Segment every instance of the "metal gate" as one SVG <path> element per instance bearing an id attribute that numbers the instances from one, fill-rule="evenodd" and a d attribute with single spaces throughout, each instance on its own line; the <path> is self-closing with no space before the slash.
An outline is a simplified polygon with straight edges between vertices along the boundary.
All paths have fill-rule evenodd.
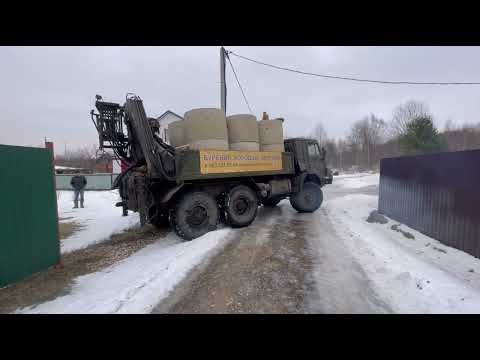
<path id="1" fill-rule="evenodd" d="M 0 288 L 58 263 L 60 258 L 60 253 L 57 218 L 56 195 L 52 165 L 52 152 L 48 149 L 0 145 L 0 280 Z"/>
<path id="2" fill-rule="evenodd" d="M 480 257 L 480 150 L 463 151 L 382 159 L 380 172 L 379 211 L 384 214 L 448 245 L 464 251 L 476 257 Z"/>

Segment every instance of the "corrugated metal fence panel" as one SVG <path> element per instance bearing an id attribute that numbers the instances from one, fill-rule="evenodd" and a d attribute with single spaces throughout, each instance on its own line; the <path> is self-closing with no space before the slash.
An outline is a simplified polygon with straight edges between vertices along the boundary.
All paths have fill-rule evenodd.
<path id="1" fill-rule="evenodd" d="M 47 149 L 0 145 L 0 163 L 2 167 L 0 171 L 0 226 L 1 230 L 0 241 L 0 287 L 15 282 L 58 263 L 60 255 L 57 221 L 56 197 L 50 150 Z"/>
<path id="2" fill-rule="evenodd" d="M 379 211 L 390 217 L 440 241 L 445 244 L 467 252 L 473 256 L 480 257 L 480 155 L 480 150 L 474 150 L 382 159 L 380 172 Z"/>
<path id="3" fill-rule="evenodd" d="M 87 180 L 86 190 L 110 190 L 116 178 L 119 174 L 103 173 L 96 174 L 83 174 Z M 56 182 L 57 190 L 73 190 L 70 184 L 70 180 L 75 175 L 64 175 L 56 174 Z"/>

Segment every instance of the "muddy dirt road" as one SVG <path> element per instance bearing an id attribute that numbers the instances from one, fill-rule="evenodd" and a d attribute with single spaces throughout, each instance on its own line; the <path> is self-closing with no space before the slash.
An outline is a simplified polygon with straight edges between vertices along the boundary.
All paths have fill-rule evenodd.
<path id="1" fill-rule="evenodd" d="M 298 214 L 291 207 L 288 201 L 284 201 L 275 208 L 259 208 L 258 217 L 251 226 L 233 231 L 229 243 L 199 268 L 194 269 L 176 288 L 169 297 L 154 309 L 153 313 L 387 313 L 392 311 L 376 295 L 371 288 L 368 280 L 361 268 L 350 255 L 335 231 L 335 227 L 328 217 L 328 200 L 340 196 L 353 193 L 377 194 L 378 188 L 374 186 L 348 190 L 333 185 L 324 188 L 325 201 L 320 210 L 313 214 Z"/>

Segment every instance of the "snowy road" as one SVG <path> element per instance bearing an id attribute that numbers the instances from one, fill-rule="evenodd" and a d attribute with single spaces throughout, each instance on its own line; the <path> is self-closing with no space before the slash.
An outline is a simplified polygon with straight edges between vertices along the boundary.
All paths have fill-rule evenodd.
<path id="1" fill-rule="evenodd" d="M 336 177 L 334 184 L 324 187 L 325 201 L 321 208 L 315 213 L 314 220 L 311 225 L 315 230 L 315 235 L 308 239 L 314 264 L 314 276 L 316 283 L 316 297 L 310 299 L 309 305 L 313 312 L 324 313 L 387 313 L 391 312 L 389 305 L 382 301 L 372 289 L 372 284 L 361 265 L 357 261 L 337 232 L 338 222 L 334 221 L 330 215 L 329 204 L 336 199 L 353 194 L 378 195 L 378 175 L 352 176 L 346 176 Z"/>
<path id="2" fill-rule="evenodd" d="M 249 227 L 232 231 L 230 240 L 227 246 L 207 263 L 196 269 L 172 292 L 168 299 L 154 310 L 155 313 L 300 313 L 309 312 L 306 299 L 314 290 L 314 283 L 311 277 L 313 264 L 305 240 L 313 234 L 305 234 L 311 220 L 309 215 L 302 217 L 290 210 L 290 205 L 285 202 L 275 208 L 260 208 L 257 219 Z"/>
<path id="3" fill-rule="evenodd" d="M 247 228 L 236 231 L 229 245 L 208 264 L 193 272 L 176 289 L 154 312 L 193 313 L 380 313 L 391 312 L 390 307 L 381 300 L 372 289 L 370 280 L 339 237 L 326 209 L 329 201 L 353 193 L 376 194 L 378 179 L 371 176 L 356 183 L 349 178 L 343 183 L 325 189 L 325 206 L 313 214 L 299 214 L 291 208 L 288 200 L 283 201 L 275 208 L 260 208 L 258 216 L 254 223 Z"/>
<path id="4" fill-rule="evenodd" d="M 234 231 L 228 246 L 209 262 L 204 263 L 179 284 L 166 300 L 156 307 L 154 312 L 197 313 L 480 313 L 480 261 L 465 253 L 445 246 L 434 240 L 389 219 L 383 224 L 366 222 L 370 212 L 377 208 L 379 174 L 356 174 L 336 177 L 333 184 L 324 188 L 325 198 L 322 208 L 313 214 L 297 214 L 285 200 L 275 209 L 261 208 L 258 217 L 250 227 Z"/>

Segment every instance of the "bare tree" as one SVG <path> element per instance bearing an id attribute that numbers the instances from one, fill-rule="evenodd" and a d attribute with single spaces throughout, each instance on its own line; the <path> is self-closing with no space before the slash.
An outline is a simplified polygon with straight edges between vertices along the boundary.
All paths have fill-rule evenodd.
<path id="1" fill-rule="evenodd" d="M 443 135 L 447 143 L 449 151 L 460 151 L 465 150 L 480 149 L 480 128 L 478 124 L 463 124 L 462 126 L 458 126 L 444 129 Z"/>
<path id="2" fill-rule="evenodd" d="M 356 165 L 364 165 L 368 168 L 372 168 L 373 164 L 377 162 L 377 146 L 382 143 L 384 139 L 385 130 L 386 126 L 384 120 L 377 117 L 373 114 L 372 114 L 357 121 L 352 125 L 348 139 L 351 150 L 355 152 L 355 159 Z"/>
<path id="3" fill-rule="evenodd" d="M 390 124 L 390 133 L 391 137 L 398 137 L 405 134 L 407 131 L 407 124 L 416 118 L 421 117 L 426 117 L 430 115 L 429 112 L 428 105 L 422 102 L 411 100 L 407 102 L 399 105 L 394 109 L 391 123 Z"/>
<path id="4" fill-rule="evenodd" d="M 324 147 L 327 141 L 327 134 L 321 122 L 317 122 L 314 129 L 314 137 L 318 142 L 320 146 L 320 147 Z"/>
<path id="5" fill-rule="evenodd" d="M 361 154 L 363 141 L 362 140 L 362 124 L 358 121 L 352 125 L 350 131 L 349 135 L 347 137 L 346 141 L 349 151 L 352 155 L 352 165 L 356 165 L 359 166 L 361 162 L 360 155 Z"/>
<path id="6" fill-rule="evenodd" d="M 97 145 L 86 145 L 78 149 L 70 150 L 63 154 L 59 154 L 56 158 L 56 164 L 63 166 L 83 168 L 89 168 L 93 169 L 95 166 L 97 155 Z"/>
<path id="7" fill-rule="evenodd" d="M 344 169 L 344 154 L 346 151 L 347 146 L 345 140 L 341 139 L 338 139 L 337 142 L 337 147 L 338 165 L 339 169 Z"/>
<path id="8" fill-rule="evenodd" d="M 326 151 L 326 159 L 327 165 L 328 163 L 330 167 L 338 168 L 338 154 L 337 147 L 336 143 L 334 139 L 328 139 L 325 143 L 324 147 Z"/>
<path id="9" fill-rule="evenodd" d="M 374 168 L 378 166 L 382 158 L 403 155 L 399 140 L 406 130 L 408 123 L 423 116 L 432 119 L 428 106 L 424 103 L 416 101 L 410 101 L 395 107 L 392 120 L 389 124 L 372 114 L 361 119 L 352 124 L 346 136 L 337 140 L 335 147 L 327 141 L 327 157 L 330 167 L 334 165 L 341 169 L 347 169 L 354 165 L 364 168 Z M 441 134 L 448 146 L 448 151 L 456 151 L 480 149 L 480 122 L 459 124 L 449 118 L 445 124 L 445 129 Z"/>
<path id="10" fill-rule="evenodd" d="M 455 130 L 457 127 L 455 123 L 452 119 L 453 118 L 448 118 L 445 124 L 444 128 L 446 132 Z"/>
<path id="11" fill-rule="evenodd" d="M 387 127 L 385 121 L 382 119 L 377 117 L 373 114 L 371 114 L 368 121 L 368 127 L 367 132 L 368 138 L 369 156 L 368 165 L 370 169 L 372 167 L 373 163 L 378 164 L 379 160 L 379 154 L 378 149 L 379 145 L 384 143 L 386 138 L 386 131 Z"/>

